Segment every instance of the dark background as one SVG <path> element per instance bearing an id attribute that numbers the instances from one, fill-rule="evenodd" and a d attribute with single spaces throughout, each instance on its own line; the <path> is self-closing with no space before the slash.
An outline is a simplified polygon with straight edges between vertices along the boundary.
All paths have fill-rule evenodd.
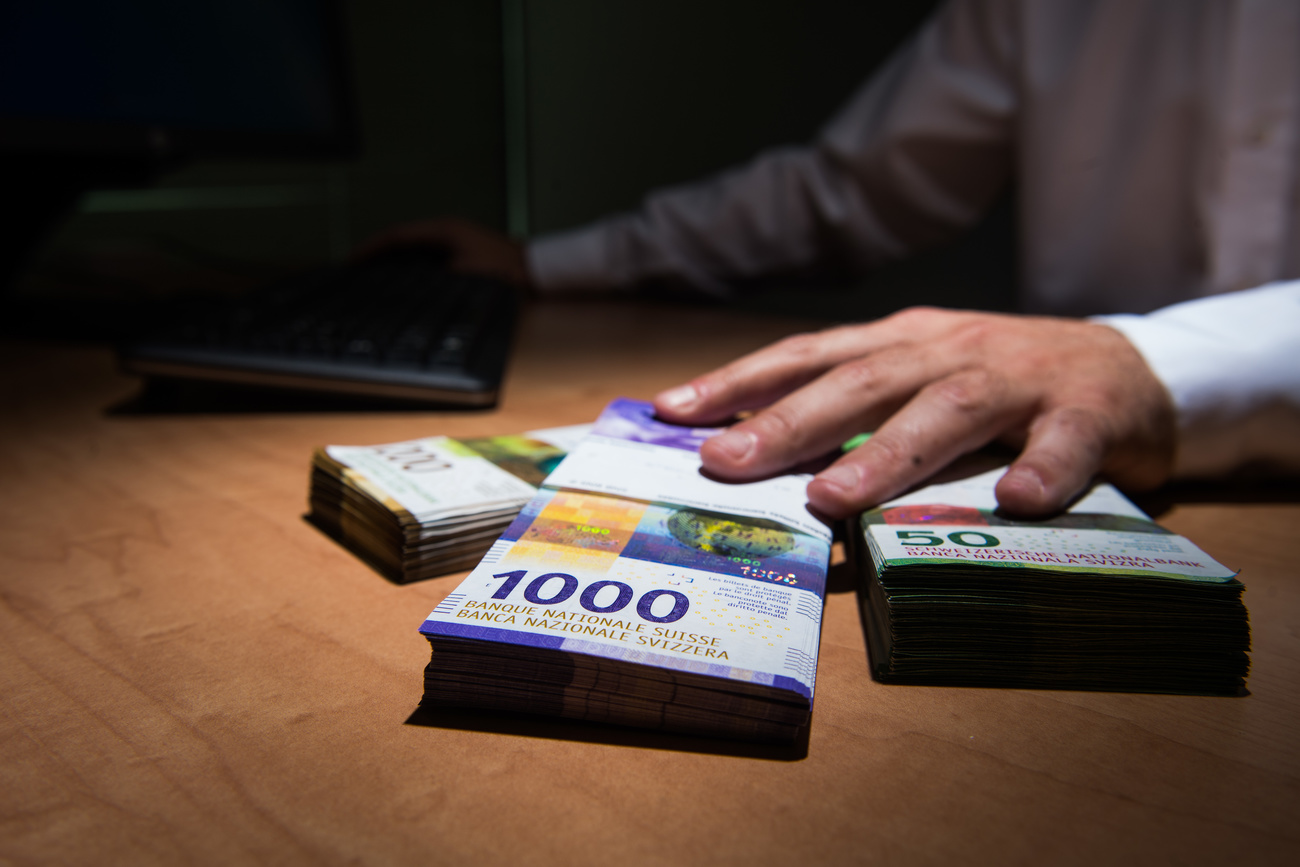
<path id="1" fill-rule="evenodd" d="M 618 0 L 366 0 L 345 3 L 346 36 L 362 147 L 356 159 L 204 160 L 166 171 L 149 187 L 92 192 L 42 246 L 18 293 L 39 297 L 91 295 L 139 299 L 189 292 L 238 290 L 284 270 L 344 257 L 354 244 L 392 223 L 435 215 L 458 214 L 522 236 L 569 227 L 617 210 L 634 207 L 649 189 L 706 175 L 775 145 L 807 141 L 844 100 L 930 12 L 934 2 L 848 2 L 844 0 Z M 761 308 L 854 318 L 921 301 L 999 308 L 1009 306 L 1014 279 L 1008 252 L 1012 218 L 1004 207 L 991 224 L 953 248 L 869 279 L 876 293 L 855 287 L 812 293 L 799 286 L 764 289 L 748 303 Z"/>

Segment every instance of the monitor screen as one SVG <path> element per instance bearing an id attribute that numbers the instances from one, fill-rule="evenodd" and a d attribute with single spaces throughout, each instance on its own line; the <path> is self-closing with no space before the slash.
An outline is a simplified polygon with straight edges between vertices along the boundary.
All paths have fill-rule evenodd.
<path id="1" fill-rule="evenodd" d="M 16 0 L 0 6 L 0 149 L 125 157 L 345 155 L 353 150 L 354 133 L 346 83 L 338 3 L 329 0 L 98 0 Z"/>

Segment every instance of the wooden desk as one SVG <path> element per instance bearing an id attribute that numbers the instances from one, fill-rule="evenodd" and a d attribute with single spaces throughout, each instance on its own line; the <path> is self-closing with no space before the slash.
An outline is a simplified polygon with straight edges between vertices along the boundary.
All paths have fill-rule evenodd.
<path id="1" fill-rule="evenodd" d="M 1252 695 L 1236 699 L 880 686 L 871 680 L 851 583 L 840 570 L 827 601 L 815 715 L 805 752 L 781 753 L 556 722 L 469 716 L 411 725 L 429 647 L 416 628 L 459 576 L 403 587 L 390 584 L 303 522 L 309 450 L 321 443 L 376 443 L 432 434 L 494 434 L 590 419 L 615 395 L 643 396 L 800 326 L 723 311 L 604 304 L 531 310 L 501 407 L 492 412 L 108 415 L 104 410 L 137 388 L 97 349 L 7 343 L 0 350 L 0 697 L 0 863 L 548 864 L 1061 863 L 1300 863 L 1300 506 L 1293 502 L 1179 503 L 1161 519 L 1243 573 L 1254 629 Z"/>

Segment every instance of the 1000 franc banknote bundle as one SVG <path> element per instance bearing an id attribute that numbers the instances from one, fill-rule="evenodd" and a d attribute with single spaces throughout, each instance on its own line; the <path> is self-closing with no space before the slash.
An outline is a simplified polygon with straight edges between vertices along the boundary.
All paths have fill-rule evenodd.
<path id="1" fill-rule="evenodd" d="M 829 529 L 806 510 L 806 475 L 787 475 L 749 484 L 724 484 L 701 475 L 698 445 L 714 430 L 682 428 L 656 421 L 649 404 L 620 398 L 604 411 L 591 431 L 549 477 L 472 573 L 436 607 L 421 626 L 434 651 L 426 669 L 424 705 L 501 709 L 680 732 L 767 741 L 789 741 L 798 736 L 810 717 L 831 535 Z"/>

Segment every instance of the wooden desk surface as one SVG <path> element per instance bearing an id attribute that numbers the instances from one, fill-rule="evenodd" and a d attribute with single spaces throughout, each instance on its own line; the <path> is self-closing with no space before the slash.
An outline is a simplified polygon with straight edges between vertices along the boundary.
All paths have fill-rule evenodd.
<path id="1" fill-rule="evenodd" d="M 1161 519 L 1243 573 L 1255 633 L 1250 696 L 1223 698 L 889 687 L 871 681 L 851 580 L 839 569 L 828 597 L 814 722 L 803 750 L 774 751 L 558 722 L 465 715 L 412 724 L 429 647 L 416 627 L 460 577 L 392 586 L 303 521 L 310 449 L 324 443 L 376 443 L 432 434 L 494 434 L 590 419 L 614 395 L 644 396 L 801 326 L 721 311 L 602 304 L 545 306 L 530 312 L 501 407 L 492 412 L 111 415 L 104 410 L 137 388 L 100 349 L 0 344 L 0 863 L 536 864 L 1073 863 L 1300 863 L 1300 506 L 1296 502 L 1182 503 Z"/>

